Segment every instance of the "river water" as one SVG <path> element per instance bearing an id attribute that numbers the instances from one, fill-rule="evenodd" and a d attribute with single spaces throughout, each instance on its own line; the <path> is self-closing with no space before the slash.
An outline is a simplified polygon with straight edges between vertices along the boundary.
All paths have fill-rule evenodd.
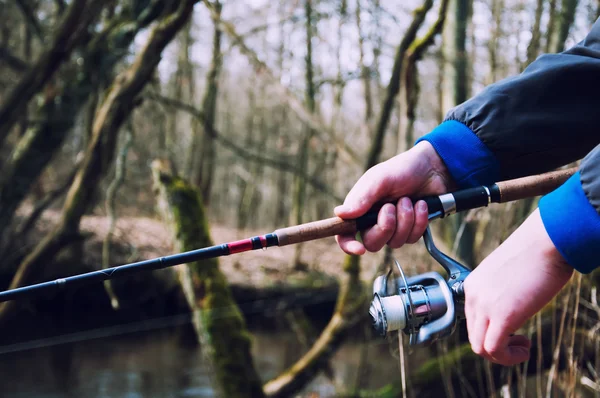
<path id="1" fill-rule="evenodd" d="M 178 397 L 216 397 L 211 385 L 211 372 L 193 340 L 188 319 L 170 317 L 166 322 L 152 324 L 148 327 L 117 327 L 0 347 L 0 389 L 2 397 L 37 397 L 44 398 L 73 397 L 99 398 Z M 302 392 L 301 396 L 322 397 L 334 396 L 356 385 L 360 378 L 362 388 L 378 388 L 398 379 L 399 373 L 396 344 L 386 340 L 373 340 L 366 343 L 354 337 L 341 346 L 331 362 L 332 373 L 329 378 L 322 373 Z M 266 382 L 295 361 L 305 350 L 290 331 L 275 331 L 253 330 L 253 351 L 257 368 Z"/>

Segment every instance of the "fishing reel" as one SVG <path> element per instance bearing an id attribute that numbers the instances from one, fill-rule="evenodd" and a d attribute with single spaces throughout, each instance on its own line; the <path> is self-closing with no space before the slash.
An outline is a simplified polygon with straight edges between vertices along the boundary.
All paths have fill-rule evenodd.
<path id="1" fill-rule="evenodd" d="M 430 343 L 453 333 L 459 320 L 464 319 L 464 297 L 463 282 L 472 270 L 443 253 L 435 245 L 429 227 L 423 236 L 426 249 L 433 258 L 444 268 L 448 275 L 447 281 L 438 272 L 430 272 L 410 277 L 406 277 L 399 263 L 395 259 L 395 265 L 400 275 L 394 278 L 393 268 L 385 275 L 381 275 L 374 281 L 373 290 L 373 298 L 369 311 L 373 324 L 374 329 L 384 338 L 391 331 L 401 331 L 409 336 L 409 344 L 414 345 Z"/>

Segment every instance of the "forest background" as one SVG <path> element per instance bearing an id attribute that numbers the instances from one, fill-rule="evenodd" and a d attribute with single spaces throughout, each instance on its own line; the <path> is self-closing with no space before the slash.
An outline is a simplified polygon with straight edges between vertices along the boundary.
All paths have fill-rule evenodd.
<path id="1" fill-rule="evenodd" d="M 264 233 L 282 227 L 329 217 L 358 178 L 372 166 L 410 148 L 416 139 L 435 127 L 449 109 L 481 91 L 486 85 L 519 73 L 540 54 L 560 52 L 583 39 L 600 13 L 599 0 L 425 0 L 398 2 L 383 0 L 208 1 L 174 0 L 0 0 L 0 288 L 6 289 Z M 576 276 L 558 297 L 524 326 L 534 345 L 530 362 L 510 368 L 496 367 L 471 353 L 463 326 L 450 338 L 430 347 L 408 348 L 406 338 L 382 340 L 371 331 L 367 311 L 372 280 L 398 258 L 410 275 L 438 268 L 420 244 L 357 258 L 344 255 L 332 239 L 196 263 L 0 306 L 0 366 L 5 377 L 21 380 L 5 388 L 13 396 L 98 396 L 130 393 L 175 396 L 195 386 L 198 395 L 251 396 L 335 395 L 351 396 L 600 396 L 600 309 L 597 291 L 600 275 Z M 440 246 L 473 267 L 503 241 L 537 205 L 535 199 L 468 212 L 436 223 L 433 230 Z M 101 337 L 122 349 L 133 342 L 116 336 L 126 334 L 161 343 L 162 354 L 148 357 L 159 365 L 144 370 L 142 357 L 126 371 L 150 377 L 125 383 L 116 368 L 79 351 L 77 343 Z M 165 356 L 202 363 L 202 376 L 179 379 L 182 368 L 157 360 Z M 274 341 L 282 333 L 289 337 L 273 350 L 278 363 L 269 365 L 259 336 Z M 81 364 L 85 362 L 95 370 L 86 383 Z M 109 382 L 96 374 L 112 370 Z M 163 330 L 158 338 L 148 330 Z"/>

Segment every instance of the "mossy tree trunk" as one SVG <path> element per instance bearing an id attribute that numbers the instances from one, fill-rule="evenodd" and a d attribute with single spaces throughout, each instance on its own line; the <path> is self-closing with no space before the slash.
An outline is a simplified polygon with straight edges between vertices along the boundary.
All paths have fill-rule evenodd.
<path id="1" fill-rule="evenodd" d="M 244 319 L 234 300 L 225 277 L 220 271 L 218 259 L 206 259 L 179 267 L 178 271 L 180 280 L 188 302 L 193 313 L 193 322 L 203 353 L 209 360 L 216 377 L 221 396 L 234 398 L 241 397 L 260 397 L 264 395 L 260 379 L 254 367 L 251 352 L 251 343 Z M 156 160 L 152 164 L 152 173 L 159 211 L 171 230 L 177 251 L 187 251 L 213 245 L 203 204 L 199 190 L 183 179 L 177 176 L 167 161 Z"/>

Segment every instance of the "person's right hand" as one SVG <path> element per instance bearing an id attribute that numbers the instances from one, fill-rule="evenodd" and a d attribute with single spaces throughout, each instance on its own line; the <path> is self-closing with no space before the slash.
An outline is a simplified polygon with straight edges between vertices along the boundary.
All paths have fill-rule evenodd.
<path id="1" fill-rule="evenodd" d="M 396 205 L 388 203 L 381 208 L 376 225 L 362 232 L 362 243 L 358 241 L 354 235 L 338 235 L 336 239 L 341 249 L 348 254 L 362 255 L 366 251 L 377 252 L 387 243 L 391 248 L 398 248 L 407 243 L 415 243 L 421 238 L 428 224 L 428 211 L 425 201 L 418 201 L 414 206 L 409 196 L 415 197 L 446 193 L 454 188 L 454 183 L 445 165 L 429 142 L 422 141 L 409 150 L 371 168 L 360 178 L 345 198 L 344 204 L 336 207 L 334 211 L 337 216 L 344 219 L 353 219 L 365 214 L 375 203 L 396 200 Z"/>

